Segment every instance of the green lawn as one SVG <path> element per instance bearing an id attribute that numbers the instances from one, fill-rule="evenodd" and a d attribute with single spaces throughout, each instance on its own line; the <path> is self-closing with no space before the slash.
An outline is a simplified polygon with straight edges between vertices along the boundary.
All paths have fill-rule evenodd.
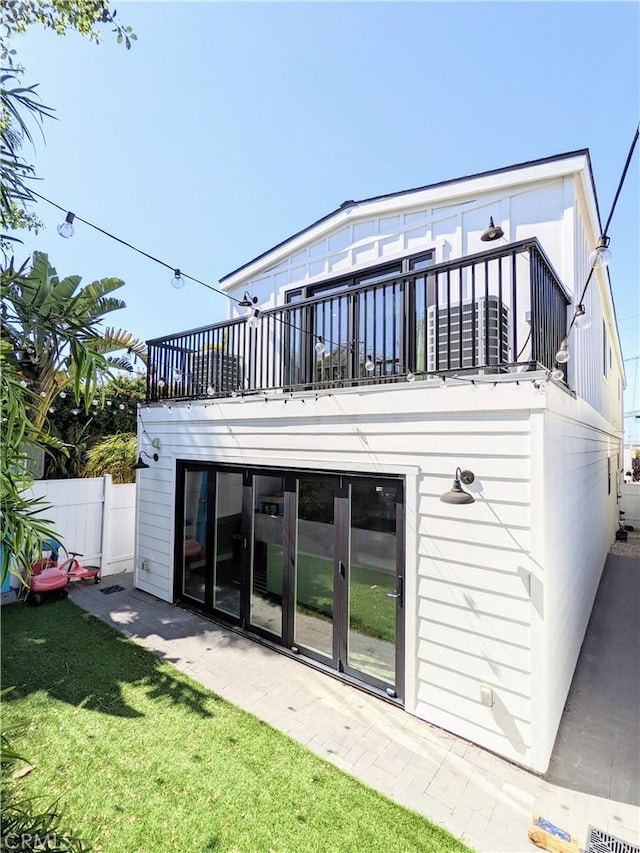
<path id="1" fill-rule="evenodd" d="M 14 745 L 35 767 L 19 784 L 26 795 L 43 795 L 42 807 L 59 797 L 66 824 L 102 853 L 207 853 L 214 850 L 235 853 L 405 853 L 413 851 L 466 851 L 462 844 L 415 813 L 403 809 L 317 757 L 279 732 L 226 702 L 65 600 L 33 609 L 20 605 L 2 608 L 2 684 L 17 686 L 3 701 L 3 731 L 10 729 Z"/>

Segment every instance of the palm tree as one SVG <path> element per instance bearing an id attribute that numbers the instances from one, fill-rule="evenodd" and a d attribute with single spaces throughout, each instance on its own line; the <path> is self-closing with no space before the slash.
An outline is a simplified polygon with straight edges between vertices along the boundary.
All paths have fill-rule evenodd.
<path id="1" fill-rule="evenodd" d="M 38 431 L 44 425 L 48 409 L 59 393 L 72 387 L 77 401 L 83 393 L 87 411 L 99 384 L 115 368 L 132 370 L 130 362 L 123 358 L 108 358 L 110 353 L 125 350 L 136 358 L 146 361 L 146 347 L 128 332 L 110 327 L 100 328 L 104 316 L 125 306 L 125 302 L 110 295 L 125 284 L 120 278 L 104 278 L 81 287 L 81 276 L 69 276 L 60 280 L 45 253 L 35 252 L 30 271 L 26 274 L 13 272 L 11 268 L 3 272 L 2 317 L 2 337 L 11 344 L 13 359 L 23 385 L 36 395 L 30 406 L 33 425 Z"/>
<path id="2" fill-rule="evenodd" d="M 111 474 L 114 483 L 130 483 L 135 482 L 135 472 L 133 466 L 136 460 L 137 448 L 137 436 L 133 433 L 118 433 L 103 439 L 88 450 L 87 455 L 87 460 L 84 471 L 85 475 L 91 477 L 97 477 Z"/>

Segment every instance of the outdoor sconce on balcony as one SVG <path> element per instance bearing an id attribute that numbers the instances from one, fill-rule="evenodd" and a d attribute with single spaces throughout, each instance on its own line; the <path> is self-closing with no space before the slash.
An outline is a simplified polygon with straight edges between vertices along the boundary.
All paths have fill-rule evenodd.
<path id="1" fill-rule="evenodd" d="M 461 468 L 457 467 L 454 481 L 450 490 L 442 494 L 440 501 L 450 504 L 470 504 L 476 502 L 472 495 L 462 489 L 461 482 L 468 486 L 475 481 L 475 475 L 470 470 L 461 470 Z"/>
<path id="2" fill-rule="evenodd" d="M 145 463 L 142 458 L 143 455 L 150 459 L 153 459 L 154 462 L 158 462 L 160 456 L 154 452 L 152 456 L 144 451 L 140 451 L 142 452 L 139 454 L 137 462 L 132 466 L 133 470 L 141 470 L 150 468 L 149 464 Z"/>
<path id="3" fill-rule="evenodd" d="M 499 225 L 495 227 L 494 221 L 492 217 L 490 217 L 489 225 L 486 230 L 482 233 L 481 237 L 481 241 L 486 242 L 493 241 L 499 239 L 504 236 L 504 231 Z"/>

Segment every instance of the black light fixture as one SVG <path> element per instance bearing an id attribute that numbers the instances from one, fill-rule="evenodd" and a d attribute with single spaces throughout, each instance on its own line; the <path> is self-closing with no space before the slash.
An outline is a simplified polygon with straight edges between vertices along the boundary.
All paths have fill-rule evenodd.
<path id="1" fill-rule="evenodd" d="M 143 455 L 150 459 L 153 459 L 154 462 L 158 462 L 159 458 L 158 454 L 154 453 L 152 456 L 144 451 L 140 451 L 142 452 L 139 454 L 137 462 L 132 466 L 133 470 L 139 470 L 148 469 L 150 466 L 141 459 Z"/>
<path id="2" fill-rule="evenodd" d="M 238 303 L 239 307 L 251 307 L 258 302 L 258 297 L 252 296 L 246 291 L 245 291 L 242 299 Z"/>
<path id="3" fill-rule="evenodd" d="M 476 502 L 472 495 L 462 489 L 461 483 L 468 485 L 474 482 L 475 478 L 473 472 L 457 467 L 454 481 L 450 490 L 442 494 L 440 501 L 451 504 L 470 504 Z"/>
<path id="4" fill-rule="evenodd" d="M 480 240 L 486 242 L 493 241 L 499 239 L 504 236 L 503 230 L 499 225 L 495 226 L 494 222 L 493 217 L 490 217 L 489 227 L 482 233 Z"/>

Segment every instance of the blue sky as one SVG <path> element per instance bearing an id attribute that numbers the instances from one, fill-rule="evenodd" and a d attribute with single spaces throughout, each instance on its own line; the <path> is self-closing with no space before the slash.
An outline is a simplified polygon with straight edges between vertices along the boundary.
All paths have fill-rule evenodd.
<path id="1" fill-rule="evenodd" d="M 56 203 L 213 286 L 220 277 L 348 200 L 368 197 L 585 147 L 590 148 L 602 219 L 607 217 L 639 116 L 639 5 L 631 2 L 253 3 L 115 3 L 121 21 L 133 27 L 139 39 L 128 52 L 106 31 L 98 47 L 74 34 L 63 38 L 33 28 L 14 43 L 29 82 L 39 82 L 41 99 L 57 111 L 35 153 L 24 149 L 42 179 L 36 189 Z M 170 285 L 172 273 L 78 223 L 74 239 L 63 241 L 54 230 L 62 214 L 42 202 L 37 211 L 47 228 L 24 244 L 24 257 L 33 249 L 45 250 L 60 274 L 80 273 L 86 282 L 109 274 L 124 278 L 126 309 L 113 316 L 113 323 L 145 339 L 225 319 L 228 300 L 192 282 L 176 292 Z M 627 372 L 626 412 L 640 409 L 638 258 L 640 149 L 636 153 L 609 232 L 613 257 L 610 269 Z"/>

